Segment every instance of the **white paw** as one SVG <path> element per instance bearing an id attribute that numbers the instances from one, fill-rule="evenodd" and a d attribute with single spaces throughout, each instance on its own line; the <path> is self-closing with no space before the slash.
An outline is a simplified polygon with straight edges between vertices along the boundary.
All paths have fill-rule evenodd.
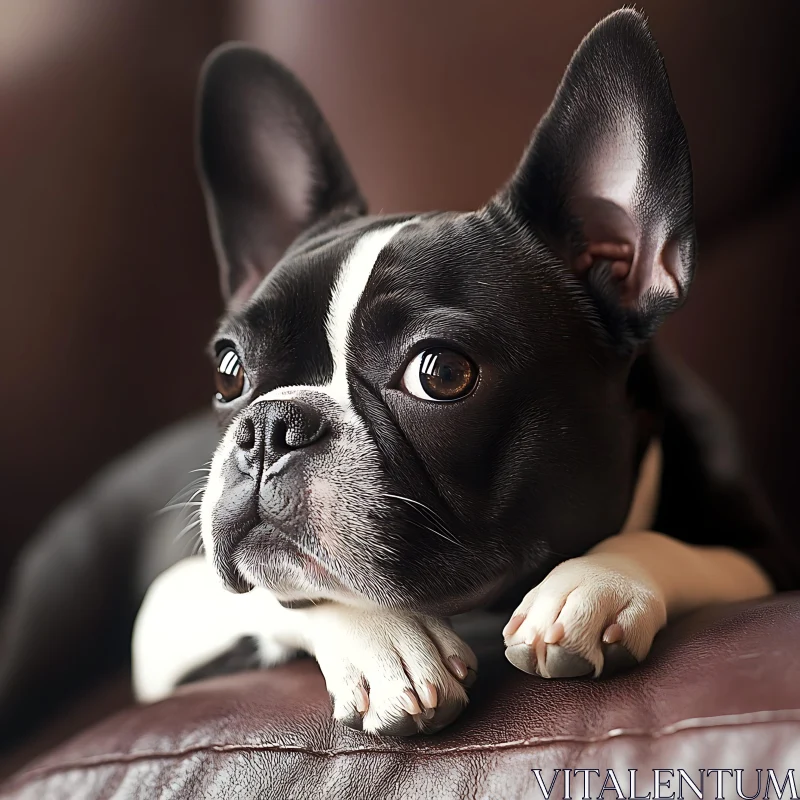
<path id="1" fill-rule="evenodd" d="M 424 615 L 355 608 L 338 604 L 315 607 L 311 646 L 325 678 L 334 706 L 334 718 L 350 727 L 384 735 L 405 736 L 421 732 L 432 733 L 442 729 L 456 718 L 467 704 L 466 688 L 474 681 L 477 664 L 473 651 L 442 621 Z"/>
<path id="2" fill-rule="evenodd" d="M 503 631 L 508 661 L 523 671 L 549 678 L 564 678 L 613 672 L 641 661 L 649 652 L 654 636 L 666 622 L 666 606 L 660 591 L 635 563 L 623 557 L 609 554 L 594 554 L 563 562 L 523 599 Z"/>

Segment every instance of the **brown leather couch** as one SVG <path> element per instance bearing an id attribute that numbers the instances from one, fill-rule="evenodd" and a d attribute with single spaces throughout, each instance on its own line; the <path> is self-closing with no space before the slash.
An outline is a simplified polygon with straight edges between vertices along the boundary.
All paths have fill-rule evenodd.
<path id="1" fill-rule="evenodd" d="M 345 798 L 352 800 L 439 798 L 443 800 L 543 798 L 532 770 L 538 768 L 547 786 L 555 769 L 597 769 L 589 796 L 598 797 L 607 770 L 613 770 L 627 796 L 630 769 L 636 768 L 639 796 L 653 792 L 653 769 L 673 770 L 671 788 L 662 789 L 662 798 L 678 792 L 677 769 L 683 769 L 697 784 L 701 769 L 742 770 L 743 793 L 754 796 L 761 768 L 760 796 L 764 797 L 770 768 L 781 783 L 800 760 L 800 664 L 796 645 L 800 631 L 800 596 L 793 594 L 746 606 L 717 609 L 683 620 L 661 637 L 648 663 L 630 674 L 606 681 L 544 681 L 519 673 L 500 657 L 484 656 L 471 705 L 464 717 L 443 733 L 427 739 L 378 739 L 331 723 L 328 697 L 318 669 L 308 660 L 264 672 L 252 672 L 184 687 L 172 698 L 149 708 L 125 710 L 77 737 L 12 778 L 0 795 L 31 800 L 124 797 L 239 798 Z M 723 798 L 736 798 L 735 775 L 723 775 Z M 572 797 L 583 797 L 581 774 L 572 777 Z M 705 777 L 705 797 L 714 797 L 716 776 Z M 563 797 L 563 774 L 556 779 L 555 797 Z"/>
<path id="2" fill-rule="evenodd" d="M 0 332 L 10 351 L 23 353 L 1 379 L 0 474 L 8 501 L 0 505 L 0 581 L 23 546 L 22 569 L 38 548 L 32 533 L 45 514 L 112 456 L 125 450 L 143 435 L 193 409 L 207 390 L 201 349 L 216 310 L 215 275 L 191 163 L 191 101 L 197 70 L 205 53 L 222 38 L 246 38 L 267 47 L 299 73 L 322 104 L 375 210 L 477 207 L 508 174 L 576 43 L 593 22 L 617 4 L 591 0 L 562 3 L 404 0 L 400 5 L 362 0 L 317 0 L 110 4 L 88 0 L 65 4 L 9 0 L 0 11 L 0 29 L 15 44 L 0 59 L 0 204 L 4 249 Z M 50 724 L 2 756 L 5 773 L 92 720 L 103 720 L 11 777 L 0 794 L 30 798 L 133 797 L 541 797 L 532 769 L 577 768 L 628 770 L 723 768 L 746 770 L 744 792 L 754 794 L 757 767 L 781 771 L 800 764 L 800 595 L 786 594 L 761 603 L 709 610 L 669 625 L 643 668 L 604 682 L 544 682 L 516 672 L 496 653 L 496 637 L 477 630 L 483 660 L 471 707 L 454 727 L 431 739 L 377 740 L 330 725 L 325 687 L 311 662 L 197 684 L 153 708 L 130 708 L 125 676 L 101 680 L 93 658 L 72 653 L 46 663 L 53 673 L 85 676 L 83 692 L 51 706 Z M 654 0 L 643 5 L 665 55 L 695 162 L 700 268 L 688 305 L 666 328 L 662 337 L 716 388 L 739 418 L 753 464 L 788 529 L 797 530 L 795 463 L 799 444 L 797 359 L 791 347 L 800 279 L 796 259 L 800 196 L 798 4 L 792 0 Z M 125 556 L 110 546 L 98 556 L 98 570 L 123 569 Z M 111 634 L 96 618 L 81 635 L 102 645 Z M 14 615 L 14 583 L 5 586 L 3 615 Z M 54 601 L 48 623 L 58 629 L 62 605 Z M 652 774 L 641 772 L 640 793 L 652 790 Z M 120 642 L 128 636 L 129 615 L 115 633 Z"/>

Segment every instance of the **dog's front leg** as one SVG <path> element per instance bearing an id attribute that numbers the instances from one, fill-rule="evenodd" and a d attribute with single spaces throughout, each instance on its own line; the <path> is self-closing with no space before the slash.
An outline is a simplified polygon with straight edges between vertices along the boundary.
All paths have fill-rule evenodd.
<path id="1" fill-rule="evenodd" d="M 468 702 L 465 689 L 474 681 L 477 662 L 471 649 L 442 620 L 411 612 L 330 602 L 290 609 L 283 607 L 270 592 L 259 588 L 238 596 L 224 590 L 203 557 L 187 558 L 164 573 L 152 584 L 137 618 L 133 642 L 134 689 L 139 700 L 152 701 L 165 697 L 179 684 L 211 674 L 280 663 L 301 650 L 316 656 L 334 704 L 334 717 L 350 727 L 387 735 L 405 735 L 438 731 L 455 719 Z"/>
<path id="2" fill-rule="evenodd" d="M 766 595 L 773 591 L 769 580 L 752 559 L 730 548 L 694 546 L 654 531 L 624 532 L 603 541 L 585 555 L 560 564 L 522 600 L 503 632 L 508 659 L 521 670 L 546 677 L 571 677 L 608 672 L 640 661 L 647 655 L 654 637 L 671 616 L 712 603 L 738 601 Z"/>

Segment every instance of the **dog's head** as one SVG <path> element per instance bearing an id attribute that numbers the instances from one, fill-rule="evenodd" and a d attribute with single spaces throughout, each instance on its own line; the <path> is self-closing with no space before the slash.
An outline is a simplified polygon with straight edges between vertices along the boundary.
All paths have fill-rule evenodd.
<path id="1" fill-rule="evenodd" d="M 216 408 L 224 433 L 214 457 L 201 513 L 204 547 L 228 587 L 242 592 L 254 585 L 269 587 L 284 603 L 330 597 L 449 613 L 472 606 L 514 577 L 555 558 L 574 555 L 620 528 L 628 509 L 636 476 L 634 433 L 625 389 L 634 352 L 686 295 L 694 265 L 691 169 L 684 130 L 673 101 L 662 59 L 641 15 L 625 9 L 603 20 L 580 45 L 515 174 L 501 191 L 477 212 L 370 216 L 337 144 L 309 95 L 290 73 L 264 54 L 237 45 L 212 55 L 203 73 L 199 109 L 199 160 L 228 309 L 212 344 L 217 373 Z"/>

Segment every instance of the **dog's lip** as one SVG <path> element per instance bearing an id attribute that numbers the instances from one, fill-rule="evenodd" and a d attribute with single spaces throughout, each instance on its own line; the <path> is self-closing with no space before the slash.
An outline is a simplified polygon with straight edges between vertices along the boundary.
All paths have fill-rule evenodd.
<path id="1" fill-rule="evenodd" d="M 239 541 L 230 556 L 230 560 L 235 564 L 234 571 L 248 583 L 252 583 L 242 575 L 242 561 L 241 556 L 236 557 L 251 536 L 257 536 L 265 532 L 271 536 L 279 538 L 281 542 L 290 555 L 300 562 L 305 570 L 318 579 L 334 584 L 338 587 L 342 587 L 342 581 L 336 577 L 335 571 L 324 562 L 320 557 L 298 541 L 296 537 L 288 533 L 271 521 L 261 521 L 251 527 Z"/>
<path id="2" fill-rule="evenodd" d="M 333 578 L 332 572 L 321 560 L 318 556 L 311 552 L 303 545 L 294 538 L 290 536 L 278 528 L 273 528 L 273 532 L 279 536 L 297 555 L 305 564 L 312 567 L 320 576 L 328 579 Z"/>
<path id="3" fill-rule="evenodd" d="M 239 568 L 232 552 L 228 557 L 221 558 L 217 555 L 214 560 L 216 564 L 217 571 L 222 578 L 224 586 L 230 591 L 236 594 L 244 594 L 250 592 L 255 586 L 252 582 L 245 577 Z"/>

